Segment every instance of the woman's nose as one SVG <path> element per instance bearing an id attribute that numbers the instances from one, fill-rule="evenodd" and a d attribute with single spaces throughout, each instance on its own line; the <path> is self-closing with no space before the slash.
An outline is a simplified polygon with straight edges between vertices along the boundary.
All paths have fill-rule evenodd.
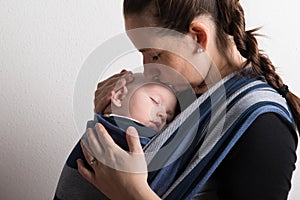
<path id="1" fill-rule="evenodd" d="M 144 64 L 155 63 L 159 60 L 159 55 L 156 51 L 148 50 L 145 52 L 143 52 L 143 62 Z"/>
<path id="2" fill-rule="evenodd" d="M 144 76 L 149 80 L 153 80 L 155 78 L 159 78 L 161 74 L 161 69 L 160 71 L 159 67 L 155 66 L 155 64 L 144 64 Z"/>

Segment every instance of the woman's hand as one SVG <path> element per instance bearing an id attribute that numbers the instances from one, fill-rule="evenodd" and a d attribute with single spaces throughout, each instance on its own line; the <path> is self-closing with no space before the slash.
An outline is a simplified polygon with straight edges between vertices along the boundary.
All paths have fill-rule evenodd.
<path id="1" fill-rule="evenodd" d="M 89 162 L 94 172 L 85 167 L 82 160 L 77 160 L 79 173 L 107 196 L 111 199 L 159 199 L 159 197 L 152 191 L 147 182 L 147 167 L 143 151 L 139 139 L 137 131 L 133 127 L 129 127 L 126 133 L 126 137 L 130 152 L 127 152 L 122 149 L 115 143 L 102 125 L 98 123 L 96 127 L 97 134 L 94 133 L 92 129 L 88 129 L 86 134 L 87 134 L 86 140 L 82 140 L 81 144 L 83 152 L 87 161 Z"/>
<path id="2" fill-rule="evenodd" d="M 97 84 L 97 90 L 95 91 L 94 106 L 95 106 L 94 111 L 96 113 L 103 113 L 104 110 L 110 102 L 111 95 L 111 91 L 116 91 L 123 87 L 128 83 L 133 81 L 133 79 L 132 72 L 124 70 L 123 69 L 120 73 L 116 74 L 101 82 Z"/>

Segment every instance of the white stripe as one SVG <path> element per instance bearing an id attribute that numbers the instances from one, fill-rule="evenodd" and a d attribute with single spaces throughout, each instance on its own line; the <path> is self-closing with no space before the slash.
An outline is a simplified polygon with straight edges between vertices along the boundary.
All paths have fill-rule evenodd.
<path id="1" fill-rule="evenodd" d="M 182 124 L 190 115 L 192 113 L 197 109 L 199 109 L 199 105 L 209 98 L 210 98 L 212 93 L 213 93 L 218 89 L 223 87 L 224 94 L 225 92 L 224 83 L 230 79 L 236 74 L 232 73 L 217 83 L 206 92 L 202 95 L 190 105 L 182 112 L 181 112 L 179 116 L 172 121 L 164 131 L 152 139 L 144 148 L 144 150 L 147 161 L 151 161 L 154 156 L 164 143 L 171 137 L 175 130 L 177 130 Z"/>
<path id="2" fill-rule="evenodd" d="M 212 87 L 213 91 L 209 91 L 204 94 L 200 97 L 190 106 L 184 111 L 179 116 L 174 123 L 170 124 L 168 128 L 164 132 L 160 134 L 152 141 L 151 145 L 147 146 L 144 150 L 147 163 L 150 163 L 154 156 L 159 153 L 160 150 L 162 152 L 169 147 L 168 146 L 162 147 L 169 138 L 170 138 L 177 128 L 179 128 L 182 124 L 190 115 L 192 113 L 197 109 L 199 109 L 199 105 L 209 98 L 214 103 L 221 102 L 225 102 L 221 106 L 221 108 L 217 108 L 213 107 L 211 112 L 212 118 L 208 125 L 209 130 L 215 128 L 213 125 L 218 116 L 226 114 L 226 109 L 227 103 L 229 104 L 233 99 L 247 89 L 260 84 L 265 83 L 259 80 L 258 81 L 254 81 L 241 88 L 226 100 L 226 93 L 224 88 L 224 94 L 216 94 L 212 93 L 219 88 Z M 155 163 L 150 166 L 149 171 L 160 169 L 162 167 L 160 162 L 158 161 L 160 163 L 156 164 Z M 177 157 L 173 157 L 166 162 L 165 166 L 170 164 L 180 157 L 184 152 L 180 152 Z M 219 133 L 221 133 L 222 129 L 220 129 L 224 126 L 225 120 L 222 117 L 218 124 L 219 128 Z M 224 87 L 219 81 L 218 87 Z M 194 137 L 194 135 L 186 135 L 186 137 Z M 216 100 L 216 96 L 222 97 Z M 199 116 L 197 117 L 198 119 L 201 113 L 198 111 Z M 181 130 L 177 130 L 186 132 L 185 130 Z"/>
<path id="3" fill-rule="evenodd" d="M 188 167 L 184 172 L 169 189 L 164 195 L 165 198 L 194 168 L 212 149 L 222 136 L 220 129 L 221 128 L 225 131 L 221 132 L 224 133 L 230 128 L 240 115 L 244 112 L 251 106 L 259 102 L 267 101 L 271 101 L 279 104 L 283 106 L 287 111 L 289 110 L 286 103 L 285 99 L 281 97 L 277 92 L 276 94 L 273 90 L 269 90 L 265 88 L 261 91 L 254 91 L 246 95 L 235 104 L 226 114 L 223 118 L 226 119 L 225 127 L 219 127 L 218 125 L 211 130 L 207 135 L 203 143 L 197 153 L 192 160 Z M 231 97 L 228 102 L 234 100 Z M 250 84 L 253 86 L 255 84 Z M 250 88 L 246 86 L 245 88 Z M 240 89 L 239 93 L 242 91 Z M 238 95 L 235 94 L 234 97 Z"/>

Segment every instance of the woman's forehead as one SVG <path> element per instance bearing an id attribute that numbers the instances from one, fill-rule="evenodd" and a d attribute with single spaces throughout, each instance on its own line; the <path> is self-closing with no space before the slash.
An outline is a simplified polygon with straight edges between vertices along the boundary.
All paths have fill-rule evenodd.
<path id="1" fill-rule="evenodd" d="M 185 57 L 186 51 L 190 49 L 191 46 L 195 47 L 197 45 L 193 39 L 187 35 L 169 29 L 157 27 L 145 27 L 133 29 L 126 31 L 128 37 L 134 45 L 136 49 L 149 52 L 154 50 L 157 51 L 171 52 L 173 54 Z"/>
<path id="2" fill-rule="evenodd" d="M 125 26 L 126 30 L 129 30 L 144 27 L 158 27 L 158 24 L 154 18 L 154 17 L 151 16 L 145 13 L 141 14 L 135 14 L 126 16 L 124 20 L 125 20 Z"/>

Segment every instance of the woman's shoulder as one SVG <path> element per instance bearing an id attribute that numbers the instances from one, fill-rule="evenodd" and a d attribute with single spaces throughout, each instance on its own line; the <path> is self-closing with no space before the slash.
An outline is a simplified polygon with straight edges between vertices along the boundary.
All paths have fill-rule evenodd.
<path id="1" fill-rule="evenodd" d="M 297 137 L 295 130 L 291 127 L 289 122 L 279 115 L 271 112 L 260 115 L 256 118 L 221 164 L 216 172 L 216 176 L 222 186 L 221 192 L 223 196 L 233 199 L 255 199 L 259 197 L 266 199 L 285 199 L 290 189 L 291 185 L 290 183 L 292 174 L 295 168 L 296 157 Z M 278 191 L 275 197 L 274 194 L 274 190 Z M 233 198 L 233 195 L 238 198 Z"/>
<path id="2" fill-rule="evenodd" d="M 292 146 L 297 146 L 298 139 L 297 134 L 293 125 L 293 124 L 281 115 L 272 112 L 268 112 L 263 114 L 262 114 L 256 118 L 247 130 L 245 135 L 255 136 L 256 134 L 257 138 L 254 139 L 256 140 L 260 138 L 269 136 L 273 138 L 274 139 L 288 139 L 291 141 L 293 141 L 294 145 Z"/>
<path id="3" fill-rule="evenodd" d="M 260 115 L 253 121 L 240 139 L 237 143 L 234 149 L 238 149 L 239 153 L 242 150 L 247 150 L 252 151 L 257 148 L 258 151 L 262 150 L 269 148 L 274 150 L 283 147 L 283 143 L 292 149 L 296 150 L 298 139 L 297 134 L 293 126 L 287 119 L 276 113 L 271 112 L 267 112 Z"/>

